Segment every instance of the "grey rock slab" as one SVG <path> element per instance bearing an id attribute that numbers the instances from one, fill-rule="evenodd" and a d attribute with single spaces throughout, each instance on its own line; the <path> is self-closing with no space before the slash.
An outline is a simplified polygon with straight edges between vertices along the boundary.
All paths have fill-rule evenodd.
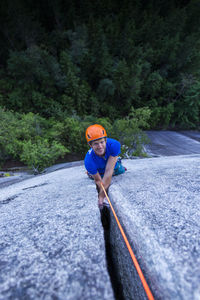
<path id="1" fill-rule="evenodd" d="M 60 169 L 69 168 L 77 166 L 81 166 L 84 165 L 84 160 L 79 160 L 81 161 L 76 161 L 64 163 L 56 164 L 45 169 L 44 172 L 45 173 L 47 173 L 55 171 Z"/>
<path id="2" fill-rule="evenodd" d="M 144 149 L 150 156 L 168 156 L 181 155 L 200 154 L 200 143 L 196 137 L 196 139 L 192 138 L 195 136 L 195 137 L 199 136 L 199 133 L 197 132 L 194 133 L 185 131 L 184 134 L 182 133 L 177 132 L 173 131 L 146 131 L 146 133 L 150 140 L 150 144 L 146 145 Z"/>
<path id="3" fill-rule="evenodd" d="M 65 300 L 88 299 L 114 299 L 113 293 L 106 265 L 104 238 L 97 202 L 97 196 L 94 183 L 87 178 L 83 166 L 58 171 L 26 180 L 1 189 L 0 194 L 0 299 L 61 299 Z"/>
<path id="4" fill-rule="evenodd" d="M 195 131 L 189 130 L 191 131 L 180 131 L 180 133 L 193 139 L 198 141 L 199 143 L 200 141 L 200 132 L 199 131 Z"/>
<path id="5" fill-rule="evenodd" d="M 127 167 L 128 171 L 124 174 L 113 178 L 113 182 L 109 190 L 109 195 L 123 228 L 127 234 L 130 243 L 133 248 L 152 291 L 156 299 L 175 299 L 200 300 L 200 155 L 189 155 L 187 156 L 177 156 L 154 158 L 138 160 L 124 160 L 123 164 Z M 120 231 L 111 235 L 111 242 L 115 248 L 116 263 L 122 279 L 126 295 L 125 299 L 144 299 L 144 295 L 137 294 L 137 291 L 130 292 L 137 284 L 136 280 L 140 281 L 139 278 L 132 277 L 132 265 L 127 249 L 122 250 L 119 244 Z M 127 266 L 124 271 L 123 266 Z"/>
<path id="6" fill-rule="evenodd" d="M 5 177 L 1 177 L 0 180 L 0 188 L 2 188 L 21 181 L 25 180 L 29 178 L 35 177 L 35 175 L 33 175 L 33 171 L 30 170 L 22 172 L 17 171 L 16 173 L 14 170 L 15 168 L 11 168 L 9 172 L 9 173 L 11 172 L 13 176 Z M 37 175 L 39 176 L 52 172 L 62 169 L 85 165 L 83 160 L 81 161 L 68 162 L 64 163 L 56 164 L 45 169 L 42 173 L 43 174 Z M 18 167 L 18 168 L 16 167 L 17 169 L 21 169 Z"/>
<path id="7" fill-rule="evenodd" d="M 0 180 L 0 189 L 7 186 L 11 185 L 15 183 L 20 182 L 27 179 L 34 177 L 34 175 L 27 174 L 22 172 L 23 173 L 16 172 L 18 173 L 14 173 L 14 175 L 7 177 L 1 177 Z"/>

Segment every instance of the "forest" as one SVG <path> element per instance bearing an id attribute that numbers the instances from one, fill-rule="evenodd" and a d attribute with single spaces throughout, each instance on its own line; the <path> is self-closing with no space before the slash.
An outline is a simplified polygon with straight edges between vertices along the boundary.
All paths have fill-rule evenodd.
<path id="1" fill-rule="evenodd" d="M 142 155 L 142 145 L 145 141 L 144 129 L 168 129 L 172 130 L 189 129 L 198 130 L 200 117 L 200 4 L 199 0 L 183 1 L 171 0 L 167 1 L 161 0 L 123 0 L 74 1 L 62 0 L 36 1 L 26 0 L 0 0 L 0 18 L 1 22 L 0 39 L 0 165 L 11 159 L 18 159 L 38 172 L 68 153 L 85 153 L 87 146 L 84 135 L 85 128 L 93 123 L 99 123 L 107 128 L 109 136 L 117 138 L 123 143 L 123 154 Z"/>

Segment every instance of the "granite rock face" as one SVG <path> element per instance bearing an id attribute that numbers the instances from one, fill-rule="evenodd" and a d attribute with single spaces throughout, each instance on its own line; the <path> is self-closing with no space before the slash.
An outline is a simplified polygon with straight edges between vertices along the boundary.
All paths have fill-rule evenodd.
<path id="1" fill-rule="evenodd" d="M 4 182 L 0 191 L 0 300 L 59 299 L 63 300 L 94 299 L 114 299 L 113 291 L 107 269 L 105 251 L 109 254 L 110 266 L 112 263 L 112 283 L 118 285 L 115 290 L 116 300 L 120 299 L 146 299 L 146 295 L 115 221 L 110 212 L 110 229 L 103 232 L 97 202 L 97 197 L 95 185 L 85 174 L 84 166 L 77 165 L 69 168 L 38 176 L 7 186 L 11 182 Z M 199 135 L 195 133 L 195 142 L 188 138 L 183 138 L 176 133 L 152 133 L 153 141 L 149 150 L 154 156 L 189 154 L 191 155 L 173 156 L 123 161 L 128 170 L 125 174 L 113 178 L 109 193 L 110 198 L 155 299 L 200 300 L 200 158 L 200 154 L 191 154 L 200 152 L 198 139 Z M 55 170 L 64 166 L 55 166 L 51 170 Z M 108 242 L 105 249 L 104 236 Z M 116 290 L 120 292 L 118 298 Z"/>
<path id="2" fill-rule="evenodd" d="M 173 131 L 168 131 L 162 130 L 164 131 L 146 131 L 147 135 L 150 140 L 149 144 L 145 146 L 145 152 L 151 156 L 168 156 L 183 155 L 200 154 L 200 132 L 195 131 L 183 131 L 179 132 Z"/>
<path id="3" fill-rule="evenodd" d="M 128 170 L 125 174 L 113 178 L 113 183 L 109 190 L 109 195 L 121 223 L 125 231 L 143 272 L 155 298 L 156 299 L 175 299 L 200 300 L 200 264 L 200 155 L 190 155 L 188 156 L 177 156 L 136 160 L 124 160 L 124 164 Z M 146 297 L 139 278 L 134 269 L 132 261 L 120 234 L 113 216 L 111 215 L 110 242 L 112 246 L 113 257 L 118 274 L 122 282 L 125 299 L 145 299 Z"/>
<path id="4" fill-rule="evenodd" d="M 60 170 L 53 173 L 35 177 L 19 183 L 0 189 L 0 200 L 0 299 L 61 299 L 65 300 L 92 299 L 114 299 L 113 293 L 106 265 L 104 238 L 97 202 L 97 196 L 94 183 L 87 178 L 83 166 Z"/>

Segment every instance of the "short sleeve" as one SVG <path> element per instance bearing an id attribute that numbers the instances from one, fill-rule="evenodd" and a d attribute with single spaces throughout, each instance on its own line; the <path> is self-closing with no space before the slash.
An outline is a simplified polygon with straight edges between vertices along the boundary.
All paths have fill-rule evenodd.
<path id="1" fill-rule="evenodd" d="M 116 157 L 114 156 L 118 156 L 121 152 L 121 145 L 119 141 L 113 139 L 109 139 L 111 140 L 110 147 L 110 155 Z"/>
<path id="2" fill-rule="evenodd" d="M 84 163 L 85 165 L 86 170 L 91 174 L 94 175 L 96 174 L 98 170 L 97 169 L 95 162 L 93 160 L 91 153 L 88 152 L 85 157 Z"/>

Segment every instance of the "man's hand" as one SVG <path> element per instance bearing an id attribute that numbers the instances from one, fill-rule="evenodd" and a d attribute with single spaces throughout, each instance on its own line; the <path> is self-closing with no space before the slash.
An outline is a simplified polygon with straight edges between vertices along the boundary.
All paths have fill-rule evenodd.
<path id="1" fill-rule="evenodd" d="M 110 156 L 108 160 L 103 178 L 103 180 L 101 177 L 99 173 L 97 171 L 97 174 L 93 175 L 95 182 L 99 189 L 98 200 L 98 205 L 100 209 L 103 207 L 103 202 L 105 198 L 106 197 L 101 185 L 101 182 L 104 187 L 106 191 L 109 187 L 111 182 L 113 171 L 118 158 L 118 156 L 115 157 L 111 156 Z"/>
<path id="2" fill-rule="evenodd" d="M 105 195 L 101 196 L 103 195 L 99 195 L 98 198 L 98 205 L 99 209 L 102 209 L 103 208 L 103 204 L 105 197 Z"/>

